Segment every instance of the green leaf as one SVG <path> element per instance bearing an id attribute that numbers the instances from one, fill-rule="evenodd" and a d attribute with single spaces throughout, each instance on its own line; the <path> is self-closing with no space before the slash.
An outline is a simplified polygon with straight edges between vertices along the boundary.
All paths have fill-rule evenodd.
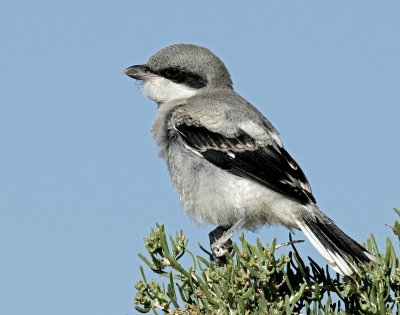
<path id="1" fill-rule="evenodd" d="M 138 306 L 135 306 L 135 308 L 138 312 L 143 313 L 147 313 L 152 309 L 150 308 L 142 308 Z"/>
<path id="2" fill-rule="evenodd" d="M 400 289 L 400 274 L 398 254 L 399 242 L 398 237 L 387 238 L 384 249 L 385 253 L 379 253 L 378 245 L 372 233 L 367 242 L 367 247 L 371 253 L 379 258 L 378 263 L 359 267 L 359 271 L 350 277 L 331 276 L 327 266 L 318 264 L 310 258 L 307 261 L 292 243 L 289 254 L 275 257 L 276 239 L 272 240 L 272 245 L 264 245 L 258 238 L 254 246 L 247 241 L 242 233 L 239 244 L 233 242 L 233 254 L 226 254 L 227 264 L 222 267 L 210 262 L 209 252 L 200 245 L 200 249 L 205 253 L 196 256 L 191 253 L 188 241 L 181 231 L 174 238 L 165 236 L 164 225 L 157 225 L 145 239 L 147 254 L 138 254 L 144 265 L 139 267 L 143 280 L 139 280 L 136 284 L 135 308 L 137 312 L 145 313 L 149 312 L 180 315 L 217 314 L 243 315 L 263 314 L 390 314 L 395 313 L 399 315 Z M 393 230 L 400 229 L 400 225 L 396 220 Z M 149 275 L 155 276 L 153 281 Z M 400 210 L 395 212 L 400 216 Z"/>

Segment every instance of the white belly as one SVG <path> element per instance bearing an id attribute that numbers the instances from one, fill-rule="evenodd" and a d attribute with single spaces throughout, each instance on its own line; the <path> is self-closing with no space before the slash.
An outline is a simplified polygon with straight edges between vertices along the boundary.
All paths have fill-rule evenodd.
<path id="1" fill-rule="evenodd" d="M 175 186 L 180 196 L 182 207 L 193 220 L 201 225 L 209 223 L 216 225 L 230 226 L 244 216 L 248 221 L 244 228 L 253 230 L 265 224 L 279 223 L 289 227 L 297 228 L 294 219 L 299 210 L 304 209 L 301 204 L 255 182 L 231 174 L 215 166 L 206 160 L 186 150 L 170 148 L 174 153 L 169 155 L 168 165 Z"/>

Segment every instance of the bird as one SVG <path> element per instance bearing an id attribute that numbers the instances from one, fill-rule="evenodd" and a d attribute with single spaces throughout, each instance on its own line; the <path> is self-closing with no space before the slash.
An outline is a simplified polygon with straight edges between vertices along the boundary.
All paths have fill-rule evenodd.
<path id="1" fill-rule="evenodd" d="M 152 128 L 152 134 L 162 158 L 166 161 L 172 181 L 178 193 L 182 208 L 193 221 L 200 225 L 212 224 L 217 226 L 209 235 L 213 258 L 219 263 L 229 247 L 230 238 L 239 228 L 255 231 L 262 227 L 275 224 L 282 225 L 292 230 L 301 230 L 317 250 L 334 270 L 343 276 L 349 276 L 358 271 L 358 264 L 368 264 L 376 260 L 374 256 L 344 232 L 326 215 L 318 207 L 307 178 L 298 164 L 286 150 L 278 132 L 268 119 L 255 107 L 234 91 L 231 76 L 223 61 L 208 49 L 197 45 L 180 43 L 165 47 L 153 54 L 145 64 L 130 66 L 123 72 L 128 76 L 141 82 L 141 88 L 144 95 L 157 103 L 157 112 Z"/>

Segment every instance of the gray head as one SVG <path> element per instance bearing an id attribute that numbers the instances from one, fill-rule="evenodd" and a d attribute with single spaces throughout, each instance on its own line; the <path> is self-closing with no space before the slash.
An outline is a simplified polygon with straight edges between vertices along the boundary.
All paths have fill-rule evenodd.
<path id="1" fill-rule="evenodd" d="M 152 99 L 159 103 L 192 96 L 205 89 L 219 89 L 223 88 L 232 89 L 232 82 L 228 71 L 222 61 L 210 51 L 205 48 L 189 44 L 175 44 L 162 49 L 149 58 L 147 64 L 133 66 L 126 69 L 125 74 L 135 79 L 143 81 L 143 92 Z"/>

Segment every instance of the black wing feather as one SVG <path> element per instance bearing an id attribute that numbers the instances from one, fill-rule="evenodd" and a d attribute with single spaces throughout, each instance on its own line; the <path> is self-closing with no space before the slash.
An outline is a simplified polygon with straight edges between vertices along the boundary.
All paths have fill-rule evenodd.
<path id="1" fill-rule="evenodd" d="M 304 204 L 315 201 L 311 192 L 299 186 L 299 181 L 307 185 L 309 184 L 302 170 L 285 149 L 273 145 L 257 146 L 255 140 L 243 131 L 242 131 L 234 137 L 225 137 L 219 133 L 213 132 L 204 127 L 182 124 L 175 126 L 180 133 L 184 142 L 191 147 L 196 150 L 207 160 L 217 166 L 235 175 L 255 181 L 287 196 L 295 199 Z"/>

